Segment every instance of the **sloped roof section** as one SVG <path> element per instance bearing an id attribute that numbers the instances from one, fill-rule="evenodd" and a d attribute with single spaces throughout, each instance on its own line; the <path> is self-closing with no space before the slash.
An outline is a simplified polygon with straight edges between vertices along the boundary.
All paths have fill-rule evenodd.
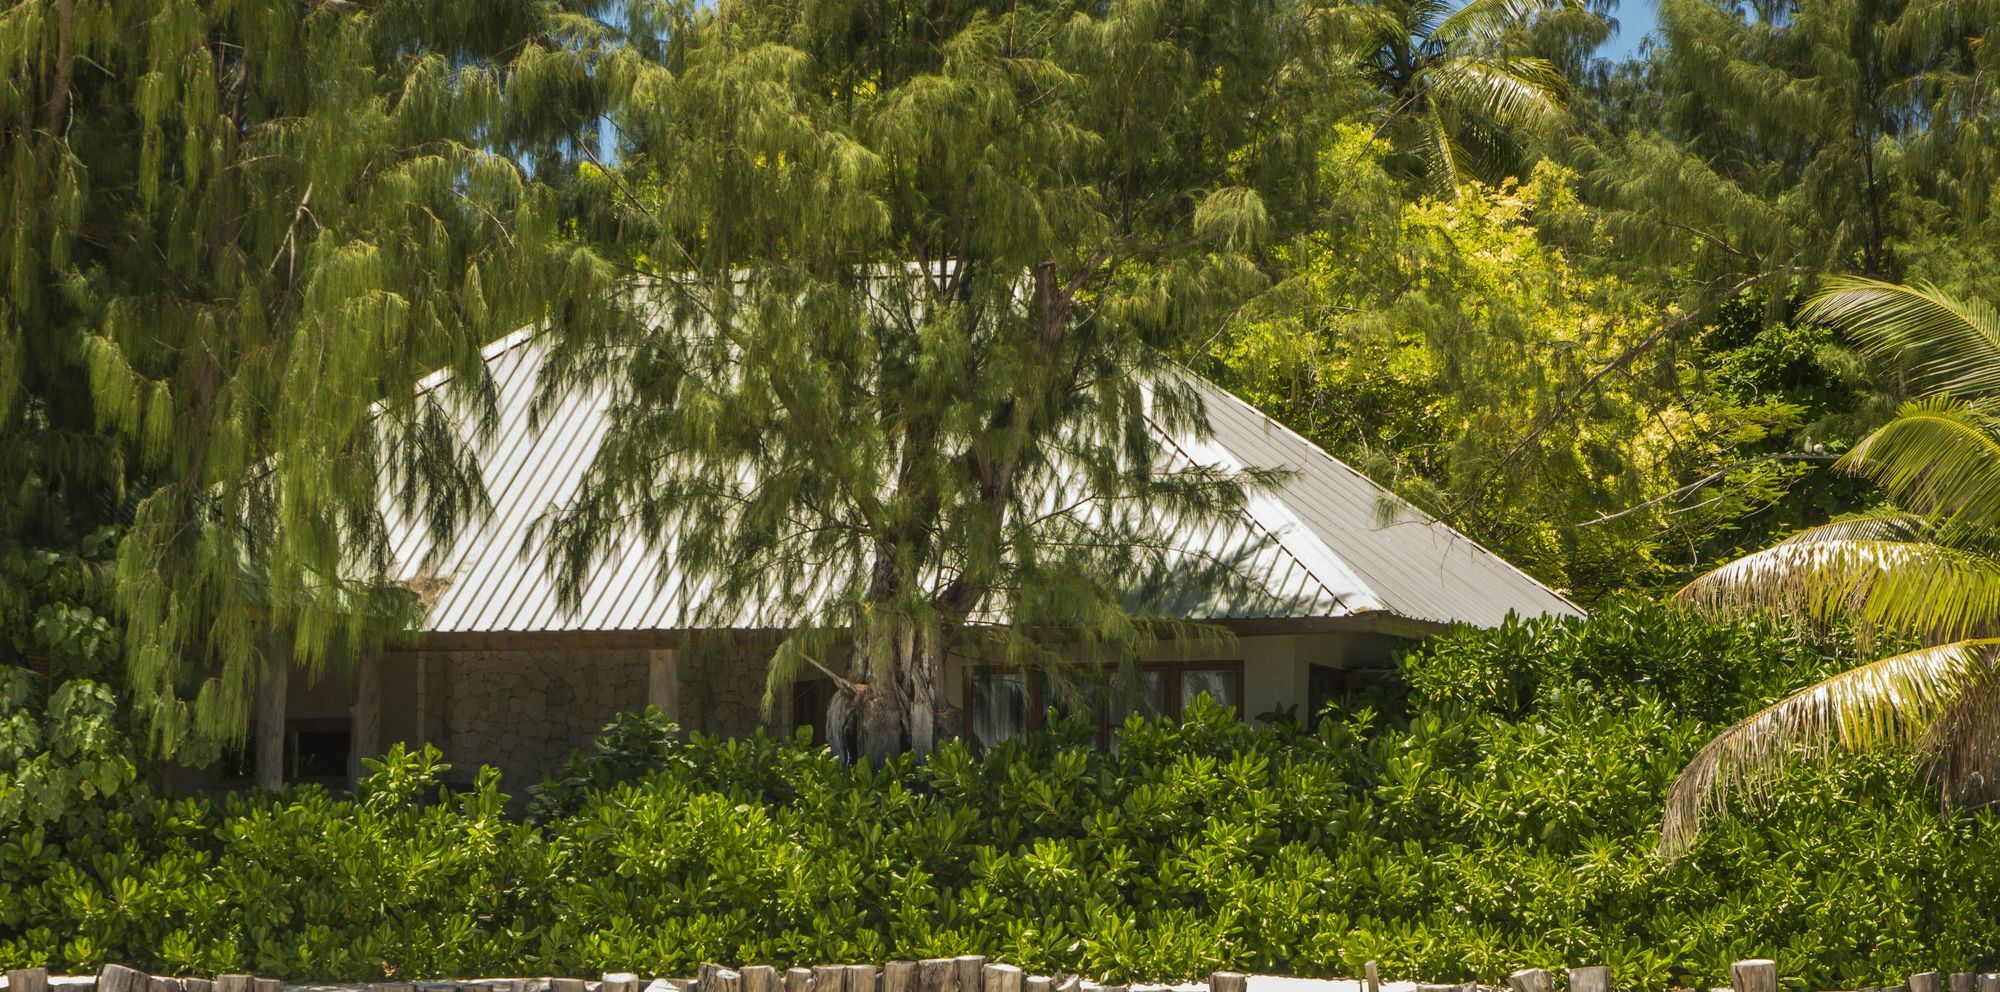
<path id="1" fill-rule="evenodd" d="M 1227 561 L 1241 579 L 1230 591 L 1190 590 L 1164 606 L 1195 619 L 1332 618 L 1384 613 L 1411 620 L 1495 625 L 1509 613 L 1571 615 L 1580 612 L 1563 598 L 1447 526 L 1404 509 L 1386 523 L 1381 519 L 1386 491 L 1212 383 L 1200 382 L 1214 434 L 1208 438 L 1157 436 L 1169 455 L 1193 464 L 1284 469 L 1293 474 L 1276 491 L 1254 494 L 1241 517 L 1172 528 L 1176 553 L 1191 561 Z M 526 330 L 490 345 L 486 353 L 498 406 L 498 428 L 488 443 L 476 445 L 493 513 L 467 527 L 448 551 L 426 568 L 431 542 L 421 522 L 404 517 L 386 496 L 382 507 L 392 535 L 396 578 L 421 592 L 429 605 L 425 631 L 442 634 L 683 630 L 695 625 L 705 590 L 698 581 L 674 568 L 672 551 L 629 545 L 596 565 L 577 611 L 561 609 L 547 566 L 547 548 L 526 543 L 543 514 L 570 501 L 610 427 L 608 394 L 569 394 L 533 428 L 529 415 L 546 349 Z M 786 624 L 749 606 L 732 626 L 765 629 Z M 449 379 L 437 376 L 422 388 L 450 389 Z"/>
<path id="2" fill-rule="evenodd" d="M 1274 502 L 1311 536 L 1294 543 L 1319 549 L 1332 568 L 1343 568 L 1368 589 L 1379 608 L 1406 619 L 1495 627 L 1509 614 L 1566 616 L 1581 615 L 1581 610 L 1565 598 L 1458 531 L 1413 508 L 1343 462 L 1215 384 L 1199 380 L 1215 446 L 1242 467 L 1283 468 L 1293 473 L 1274 495 Z"/>

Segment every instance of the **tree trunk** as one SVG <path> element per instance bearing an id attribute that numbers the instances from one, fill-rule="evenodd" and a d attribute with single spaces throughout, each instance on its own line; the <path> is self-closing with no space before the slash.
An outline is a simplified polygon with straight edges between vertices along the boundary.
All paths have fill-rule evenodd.
<path id="1" fill-rule="evenodd" d="M 658 709 L 670 720 L 679 723 L 682 717 L 679 693 L 679 676 L 677 648 L 652 649 L 649 655 L 648 688 L 647 704 Z"/>
<path id="2" fill-rule="evenodd" d="M 942 638 L 936 629 L 924 629 L 902 617 L 890 618 L 884 609 L 857 631 L 854 660 L 855 693 L 838 692 L 828 708 L 829 743 L 840 737 L 835 751 L 842 754 L 846 732 L 852 731 L 854 744 L 847 756 L 880 763 L 907 751 L 926 758 L 936 746 L 946 708 L 943 704 Z"/>
<path id="3" fill-rule="evenodd" d="M 351 710 L 349 772 L 350 786 L 358 783 L 365 773 L 361 759 L 375 757 L 381 750 L 380 738 L 382 689 L 382 660 L 380 655 L 371 652 L 361 657 L 356 672 L 355 699 Z"/>
<path id="4" fill-rule="evenodd" d="M 255 783 L 257 787 L 271 791 L 280 791 L 284 785 L 285 728 L 290 669 L 289 658 L 282 658 L 274 661 L 258 687 L 256 702 Z"/>
<path id="5" fill-rule="evenodd" d="M 872 624 L 857 648 L 857 660 L 860 664 L 854 711 L 857 756 L 880 765 L 904 750 L 907 712 L 897 683 L 899 631 L 891 623 Z"/>
<path id="6" fill-rule="evenodd" d="M 906 674 L 911 702 L 909 725 L 910 750 L 921 760 L 927 759 L 936 745 L 940 709 L 939 702 L 943 692 L 943 677 L 940 633 L 932 624 L 915 639 L 917 649 L 908 660 L 911 665 Z"/>

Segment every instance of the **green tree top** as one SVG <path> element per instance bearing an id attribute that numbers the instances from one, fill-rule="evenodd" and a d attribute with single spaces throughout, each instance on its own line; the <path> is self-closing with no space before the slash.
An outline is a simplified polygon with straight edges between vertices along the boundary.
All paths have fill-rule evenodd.
<path id="1" fill-rule="evenodd" d="M 942 659 L 975 639 L 1015 665 L 1057 665 L 1060 641 L 1126 652 L 1146 631 L 1130 612 L 1131 581 L 1165 563 L 1160 520 L 1220 512 L 1240 500 L 1239 480 L 1161 456 L 1151 428 L 1198 426 L 1202 412 L 1160 356 L 1265 283 L 1258 250 L 1309 187 L 1313 100 L 1327 73 L 1315 10 L 1306 4 L 1143 0 L 915 5 L 747 0 L 651 11 L 670 41 L 656 61 L 631 54 L 617 69 L 633 96 L 618 123 L 632 138 L 630 180 L 603 176 L 622 196 L 616 231 L 644 230 L 629 263 L 651 277 L 635 319 L 606 336 L 570 335 L 558 345 L 553 388 L 615 382 L 612 429 L 575 502 L 550 518 L 563 584 L 575 593 L 596 557 L 636 536 L 707 590 L 710 619 L 783 616 L 790 631 L 769 672 L 774 688 L 811 662 L 844 674 L 835 723 L 851 718 L 863 753 L 926 752 L 949 728 Z"/>
<path id="2" fill-rule="evenodd" d="M 552 161 L 591 105 L 577 55 L 596 29 L 567 5 L 537 0 L 243 0 L 56 0 L 12 5 L 0 15 L 0 203 L 7 214 L 0 243 L 0 439 L 27 484 L 0 494 L 1 540 L 22 548 L 50 537 L 49 491 L 72 512 L 107 493 L 115 516 L 120 484 L 130 482 L 130 532 L 120 545 L 117 581 L 133 678 L 162 745 L 242 732 L 252 685 L 276 655 L 320 665 L 407 621 L 406 601 L 379 584 L 387 556 L 377 505 L 378 479 L 443 532 L 479 508 L 482 496 L 448 412 L 429 404 L 410 387 L 438 366 L 481 382 L 480 346 L 497 334 L 545 316 L 573 320 L 586 311 L 592 271 L 569 263 L 551 193 L 526 177 L 520 162 Z M 475 389 L 472 416 L 491 415 Z"/>

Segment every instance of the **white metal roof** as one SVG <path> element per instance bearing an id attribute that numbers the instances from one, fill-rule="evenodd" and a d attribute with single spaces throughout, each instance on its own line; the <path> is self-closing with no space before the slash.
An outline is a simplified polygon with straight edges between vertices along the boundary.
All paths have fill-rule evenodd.
<path id="1" fill-rule="evenodd" d="M 1175 531 L 1189 557 L 1232 560 L 1256 593 L 1194 591 L 1176 609 L 1199 619 L 1324 618 L 1385 614 L 1413 620 L 1494 625 L 1509 613 L 1577 615 L 1573 604 L 1451 528 L 1403 506 L 1385 521 L 1383 509 L 1395 500 L 1384 489 L 1219 387 L 1200 381 L 1213 434 L 1208 438 L 1158 436 L 1171 455 L 1223 468 L 1278 468 L 1293 473 L 1277 490 L 1253 495 L 1239 520 L 1206 522 Z M 406 518 L 385 495 L 383 510 L 392 534 L 396 578 L 423 590 L 431 603 L 424 629 L 441 634 L 578 631 L 668 631 L 690 628 L 703 591 L 672 566 L 672 555 L 630 546 L 596 565 L 578 610 L 560 608 L 544 548 L 523 543 L 543 513 L 570 500 L 609 426 L 608 394 L 570 394 L 531 427 L 529 414 L 546 348 L 526 329 L 490 345 L 485 354 L 498 404 L 497 429 L 486 444 L 474 444 L 492 504 L 491 514 L 466 526 L 453 546 L 428 573 L 421 566 L 431 544 L 422 522 Z M 748 608 L 736 627 L 782 626 Z M 425 388 L 450 388 L 441 375 L 423 383 Z"/>

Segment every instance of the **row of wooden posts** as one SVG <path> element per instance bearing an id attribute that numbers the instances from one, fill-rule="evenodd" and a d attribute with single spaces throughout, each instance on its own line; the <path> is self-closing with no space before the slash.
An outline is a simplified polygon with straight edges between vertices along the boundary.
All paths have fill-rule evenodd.
<path id="1" fill-rule="evenodd" d="M 2000 992 L 2000 973 L 1952 973 L 1948 976 L 1934 971 L 1910 975 L 1902 986 L 1866 987 L 1855 992 Z M 1731 964 L 1730 992 L 1778 992 L 1778 976 L 1775 962 L 1767 959 L 1751 959 Z M 1602 965 L 1568 970 L 1568 992 L 1609 992 L 1610 970 Z M 1509 992 L 1553 992 L 1553 976 L 1547 969 L 1534 968 L 1514 972 L 1507 980 Z M 1365 980 L 1368 992 L 1380 992 L 1374 962 L 1369 962 Z"/>
<path id="2" fill-rule="evenodd" d="M 1034 976 L 1015 966 L 990 962 L 982 955 L 891 962 L 879 967 L 871 964 L 831 965 L 780 970 L 769 966 L 747 966 L 736 970 L 708 963 L 692 980 L 662 980 L 670 992 L 1084 992 L 1081 976 Z M 594 992 L 666 992 L 630 973 L 606 973 L 595 983 L 579 978 L 511 979 L 450 982 L 392 982 L 367 984 L 367 992 Z M 232 973 L 215 979 L 160 977 L 119 964 L 106 964 L 94 980 L 94 992 L 284 992 L 281 980 Z M 1911 975 L 1902 986 L 1863 988 L 1856 992 L 2000 992 L 2000 973 L 1923 973 Z M 1731 965 L 1731 992 L 1777 992 L 1777 970 L 1772 960 L 1752 959 Z M 1610 970 L 1600 965 L 1567 970 L 1567 992 L 1610 992 Z M 1532 968 L 1515 972 L 1506 979 L 1507 992 L 1554 992 L 1554 976 L 1548 969 Z M 51 992 L 51 980 L 45 968 L 7 970 L 7 992 Z M 1207 992 L 1247 992 L 1247 974 L 1217 971 L 1208 977 Z M 1363 992 L 1382 992 L 1377 962 L 1369 961 L 1364 968 Z M 1445 985 L 1419 983 L 1419 992 L 1480 992 L 1479 984 Z M 57 992 L 83 992 L 92 980 L 63 979 Z M 1125 987 L 1100 986 L 1101 992 L 1129 992 Z"/>

